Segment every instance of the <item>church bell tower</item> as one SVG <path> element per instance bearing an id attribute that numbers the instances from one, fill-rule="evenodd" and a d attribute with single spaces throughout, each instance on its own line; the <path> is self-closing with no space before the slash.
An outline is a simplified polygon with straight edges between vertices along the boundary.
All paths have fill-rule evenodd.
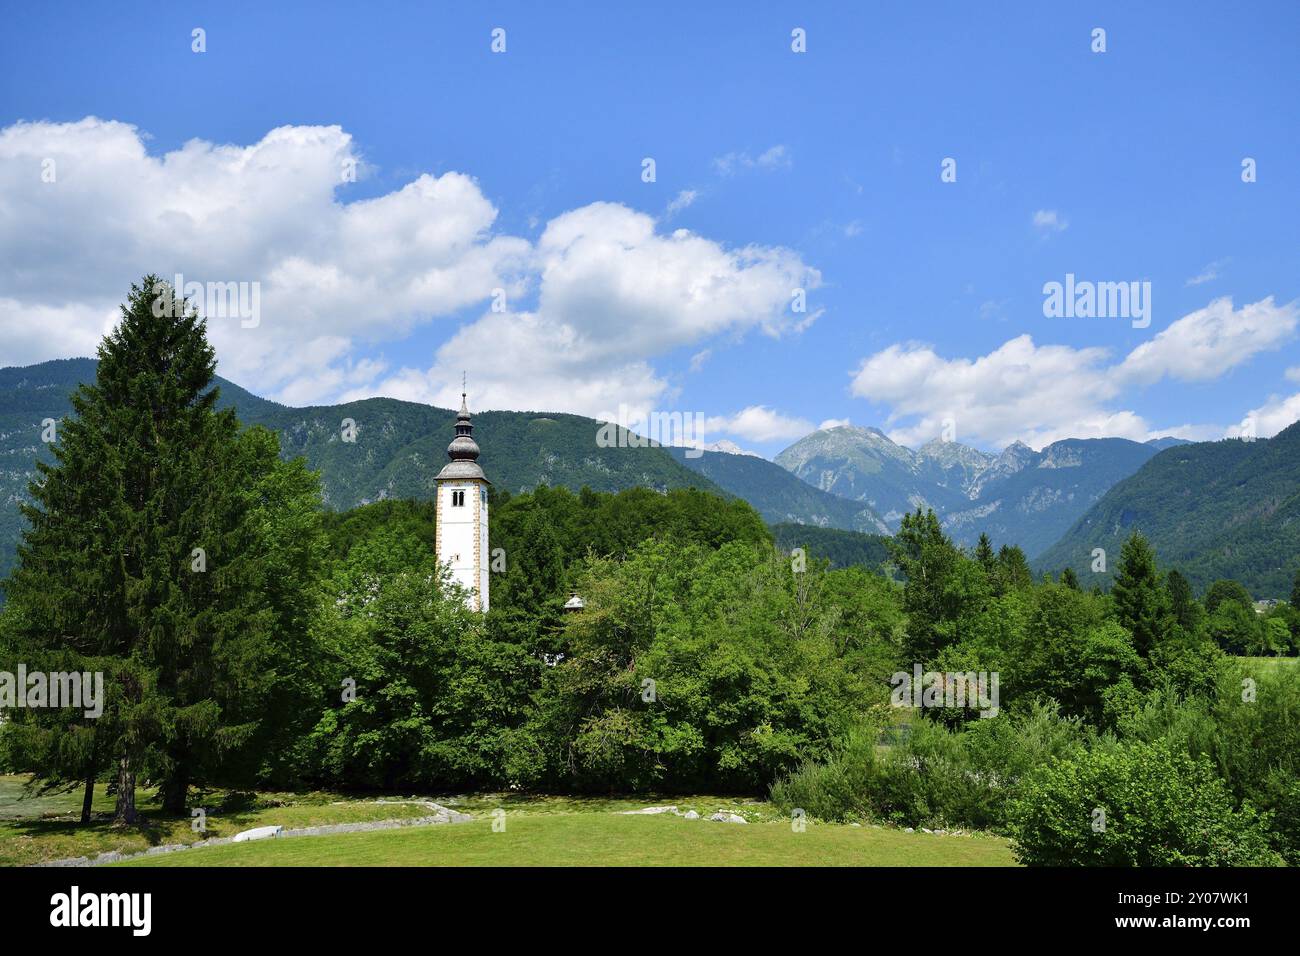
<path id="1" fill-rule="evenodd" d="M 450 568 L 452 578 L 468 591 L 467 604 L 473 611 L 486 612 L 489 606 L 489 558 L 488 481 L 478 462 L 480 450 L 472 435 L 473 427 L 466 401 L 466 393 L 462 391 L 462 405 L 456 419 L 455 436 L 448 447 L 449 461 L 437 476 L 436 523 L 436 554 L 438 562 Z"/>

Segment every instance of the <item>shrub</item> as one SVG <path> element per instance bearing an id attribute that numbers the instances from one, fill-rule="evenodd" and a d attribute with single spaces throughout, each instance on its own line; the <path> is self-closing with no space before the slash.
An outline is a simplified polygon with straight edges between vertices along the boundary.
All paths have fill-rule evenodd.
<path id="1" fill-rule="evenodd" d="M 786 812 L 798 807 L 817 818 L 840 822 L 859 819 L 876 819 L 902 825 L 1001 827 L 1005 820 L 1005 805 L 1022 776 L 1053 757 L 1080 750 L 1086 735 L 1080 721 L 1060 718 L 1054 705 L 1037 705 L 1021 717 L 1002 716 L 969 722 L 962 730 L 952 731 L 928 719 L 915 718 L 906 739 L 892 746 L 879 746 L 879 723 L 863 724 L 846 736 L 837 753 L 827 762 L 806 762 L 771 788 L 771 799 Z"/>
<path id="2" fill-rule="evenodd" d="M 1244 866 L 1279 865 L 1280 857 L 1269 849 L 1265 821 L 1248 803 L 1236 810 L 1228 790 L 1209 762 L 1160 744 L 1131 743 L 1101 747 L 1069 758 L 1056 760 L 1028 776 L 1007 809 L 1017 857 L 1026 865 L 1165 866 Z"/>

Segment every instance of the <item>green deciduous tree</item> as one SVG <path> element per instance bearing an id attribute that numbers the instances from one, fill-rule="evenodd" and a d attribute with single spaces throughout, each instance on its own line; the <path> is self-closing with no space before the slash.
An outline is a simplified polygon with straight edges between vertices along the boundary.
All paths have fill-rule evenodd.
<path id="1" fill-rule="evenodd" d="M 1213 582 L 1207 591 L 1204 603 L 1206 612 L 1212 615 L 1225 601 L 1233 601 L 1245 607 L 1253 607 L 1253 598 L 1249 591 L 1238 581 L 1226 579 L 1221 579 Z"/>

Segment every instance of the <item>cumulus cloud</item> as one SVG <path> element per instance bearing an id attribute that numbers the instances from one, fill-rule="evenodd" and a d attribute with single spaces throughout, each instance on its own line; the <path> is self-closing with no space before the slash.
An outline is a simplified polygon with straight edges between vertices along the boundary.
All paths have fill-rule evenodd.
<path id="1" fill-rule="evenodd" d="M 852 394 L 887 405 L 891 439 L 914 446 L 941 434 L 945 419 L 954 418 L 959 435 L 1000 446 L 1018 438 L 1036 447 L 1066 437 L 1124 437 L 1139 441 L 1160 435 L 1205 439 L 1222 434 L 1222 426 L 1202 425 L 1157 428 L 1133 411 L 1113 407 L 1127 389 L 1168 378 L 1195 382 L 1215 378 L 1266 350 L 1276 348 L 1294 336 L 1297 323 L 1296 305 L 1277 306 L 1271 297 L 1235 310 L 1226 297 L 1182 318 L 1115 364 L 1107 349 L 1035 344 L 1030 335 L 1021 335 L 978 359 L 944 358 L 926 344 L 896 344 L 863 360 L 851 381 Z M 1285 417 L 1289 407 L 1284 403 L 1261 412 L 1261 420 Z"/>
<path id="2" fill-rule="evenodd" d="M 539 279 L 536 309 L 485 315 L 461 329 L 437 351 L 433 366 L 422 374 L 406 370 L 379 386 L 381 393 L 445 404 L 458 399 L 459 369 L 473 356 L 478 407 L 559 409 L 608 418 L 620 407 L 647 410 L 669 393 L 667 383 L 648 365 L 649 359 L 718 334 L 742 334 L 753 329 L 773 337 L 798 330 L 803 324 L 789 309 L 791 287 L 818 288 L 821 275 L 787 249 L 751 246 L 733 250 L 683 229 L 661 235 L 652 217 L 617 204 L 595 203 L 552 219 L 537 243 L 533 264 Z"/>
<path id="3" fill-rule="evenodd" d="M 894 345 L 863 360 L 852 381 L 852 394 L 889 405 L 890 438 L 913 447 L 941 434 L 945 419 L 955 418 L 959 434 L 1004 445 L 1018 438 L 1031 444 L 1047 437 L 1119 428 L 1126 434 L 1146 429 L 1140 422 L 1108 416 L 1102 407 L 1116 392 L 1106 373 L 1107 351 L 1099 348 L 1077 349 L 1065 346 L 1037 346 L 1029 335 L 1021 335 L 976 360 L 942 358 L 931 347 L 919 344 Z M 914 418 L 913 424 L 897 428 L 899 420 Z"/>
<path id="4" fill-rule="evenodd" d="M 0 332 L 5 364 L 24 364 L 72 354 L 92 354 L 130 283 L 147 270 L 200 282 L 257 282 L 261 293 L 260 323 L 246 328 L 237 318 L 208 317 L 221 374 L 284 401 L 298 404 L 380 394 L 421 401 L 458 402 L 460 371 L 472 366 L 475 407 L 566 410 L 590 414 L 624 404 L 648 407 L 672 394 L 650 362 L 654 357 L 721 333 L 733 339 L 752 330 L 777 337 L 802 327 L 789 310 L 791 288 L 817 289 L 821 276 L 788 249 L 760 246 L 729 247 L 682 229 L 661 234 L 654 218 L 620 205 L 599 202 L 554 217 L 535 244 L 494 230 L 498 212 L 474 179 L 462 173 L 426 174 L 375 198 L 347 202 L 349 170 L 366 168 L 352 137 L 339 127 L 280 127 L 250 146 L 193 141 L 161 155 L 149 155 L 145 134 L 129 124 L 90 117 L 75 123 L 18 123 L 0 131 L 0 193 L 7 198 L 0 224 Z M 436 352 L 429 367 L 398 367 L 358 356 L 363 347 L 402 340 L 417 326 L 439 318 L 461 320 L 471 316 Z M 784 149 L 751 160 L 764 169 L 781 164 Z M 55 182 L 41 182 L 44 161 L 53 161 Z"/>
<path id="5" fill-rule="evenodd" d="M 747 407 L 734 415 L 710 417 L 706 419 L 706 433 L 735 435 L 756 442 L 798 439 L 814 430 L 811 422 L 805 419 L 784 415 L 766 406 L 757 405 Z"/>
<path id="6" fill-rule="evenodd" d="M 1166 377 L 1189 381 L 1202 381 L 1214 379 L 1263 351 L 1274 350 L 1294 337 L 1300 313 L 1295 303 L 1279 306 L 1270 297 L 1234 310 L 1231 297 L 1219 297 L 1205 307 L 1179 319 L 1150 340 L 1136 347 L 1116 372 L 1122 381 L 1149 384 Z"/>
<path id="7" fill-rule="evenodd" d="M 1262 405 L 1249 411 L 1243 421 L 1253 422 L 1255 437 L 1262 438 L 1272 437 L 1293 423 L 1300 419 L 1300 392 L 1287 396 L 1273 395 Z M 1233 426 L 1226 431 L 1225 437 L 1240 437 L 1243 429 L 1241 424 Z"/>
<path id="8" fill-rule="evenodd" d="M 851 425 L 851 419 L 847 418 L 836 419 L 834 418 L 823 420 L 817 427 L 818 430 L 827 430 L 839 427 L 845 427 Z"/>
<path id="9" fill-rule="evenodd" d="M 458 173 L 424 176 L 385 196 L 344 204 L 346 170 L 363 165 L 350 136 L 338 127 L 280 127 L 250 146 L 219 145 L 195 139 L 161 156 L 148 155 L 143 133 L 132 125 L 90 117 L 75 123 L 19 123 L 0 131 L 0 189 L 9 205 L 0 232 L 0 333 L 10 348 L 5 360 L 20 364 L 74 353 L 89 354 L 131 282 L 149 270 L 188 281 L 259 284 L 261 315 L 256 327 L 244 327 L 237 317 L 209 316 L 209 331 L 225 374 L 283 398 L 324 399 L 340 384 L 374 367 L 350 365 L 345 360 L 356 342 L 396 338 L 418 323 L 488 298 L 494 288 L 516 286 L 531 249 L 525 240 L 491 234 L 496 211 L 472 178 Z M 54 182 L 42 183 L 39 174 L 45 160 L 53 161 Z"/>

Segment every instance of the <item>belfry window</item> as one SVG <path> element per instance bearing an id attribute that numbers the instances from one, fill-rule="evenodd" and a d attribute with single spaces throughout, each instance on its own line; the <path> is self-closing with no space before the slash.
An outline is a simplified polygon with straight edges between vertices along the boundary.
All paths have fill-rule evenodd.
<path id="1" fill-rule="evenodd" d="M 465 504 L 465 492 L 462 490 L 453 490 L 451 503 L 453 507 L 463 507 Z"/>

